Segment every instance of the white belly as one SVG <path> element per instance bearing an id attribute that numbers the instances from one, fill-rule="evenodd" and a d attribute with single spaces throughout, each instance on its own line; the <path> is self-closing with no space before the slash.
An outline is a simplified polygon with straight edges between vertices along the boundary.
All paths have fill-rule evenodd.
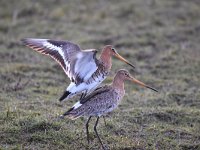
<path id="1" fill-rule="evenodd" d="M 96 78 L 95 79 L 95 80 L 88 79 L 92 81 L 90 82 L 84 82 L 78 85 L 77 85 L 74 83 L 73 82 L 68 86 L 67 91 L 71 91 L 69 92 L 76 94 L 74 93 L 79 93 L 83 91 L 85 92 L 86 90 L 88 94 L 89 93 L 93 91 L 97 86 L 99 86 L 106 77 L 107 76 L 100 75 Z"/>

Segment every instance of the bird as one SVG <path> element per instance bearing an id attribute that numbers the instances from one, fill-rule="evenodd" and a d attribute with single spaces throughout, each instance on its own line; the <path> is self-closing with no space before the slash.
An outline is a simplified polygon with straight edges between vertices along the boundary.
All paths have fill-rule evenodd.
<path id="1" fill-rule="evenodd" d="M 63 118 L 66 116 L 72 120 L 76 119 L 80 117 L 87 117 L 88 119 L 86 123 L 86 130 L 88 145 L 89 143 L 89 132 L 88 128 L 89 126 L 89 122 L 93 116 L 97 118 L 94 126 L 94 130 L 97 137 L 103 149 L 105 149 L 105 148 L 97 131 L 97 127 L 99 120 L 100 117 L 103 116 L 117 108 L 117 107 L 120 103 L 122 99 L 125 94 L 124 83 L 125 80 L 129 80 L 144 87 L 151 89 L 157 92 L 159 91 L 150 86 L 143 83 L 132 76 L 130 74 L 127 70 L 123 69 L 119 69 L 121 70 L 118 70 L 111 84 L 98 87 L 98 88 L 88 95 L 76 103 L 66 112 L 62 115 L 59 117 Z"/>
<path id="2" fill-rule="evenodd" d="M 112 45 L 106 45 L 102 50 L 99 58 L 96 57 L 97 50 L 93 49 L 82 50 L 78 45 L 73 43 L 69 41 L 65 41 L 46 39 L 25 38 L 21 40 L 23 44 L 31 48 L 36 51 L 46 55 L 48 55 L 58 62 L 64 71 L 71 81 L 71 82 L 62 95 L 59 99 L 59 101 L 67 100 L 78 94 L 82 93 L 81 98 L 85 97 L 88 94 L 93 91 L 96 87 L 100 85 L 104 79 L 108 76 L 111 69 L 112 63 L 111 58 L 113 55 L 122 61 L 134 68 L 136 68 L 118 53 Z"/>

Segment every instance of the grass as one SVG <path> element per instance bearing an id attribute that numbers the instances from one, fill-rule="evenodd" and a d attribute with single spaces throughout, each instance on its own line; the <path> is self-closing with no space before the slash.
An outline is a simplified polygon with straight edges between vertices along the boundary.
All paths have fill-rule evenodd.
<path id="1" fill-rule="evenodd" d="M 111 75 L 104 83 L 110 83 L 117 69 L 126 68 L 137 78 L 159 89 L 159 94 L 126 82 L 126 94 L 118 109 L 106 117 L 107 121 L 106 127 L 101 119 L 98 128 L 103 141 L 109 149 L 141 149 L 155 150 L 159 149 L 194 150 L 200 149 L 200 53 L 199 49 L 200 35 L 200 3 L 196 0 L 154 0 L 148 1 L 140 0 L 117 2 L 113 0 L 107 1 L 78 0 L 70 1 L 59 0 L 41 1 L 26 0 L 12 1 L 1 1 L 0 17 L 1 21 L 0 26 L 0 119 L 0 149 L 99 149 L 100 145 L 92 129 L 95 120 L 93 118 L 90 128 L 92 143 L 87 145 L 84 125 L 86 120 L 81 118 L 74 121 L 67 119 L 58 119 L 59 115 L 66 111 L 78 98 L 62 103 L 58 103 L 58 98 L 70 82 L 58 64 L 48 57 L 32 51 L 21 44 L 20 39 L 27 37 L 62 39 L 69 40 L 79 44 L 83 49 L 90 48 L 100 49 L 107 44 L 114 45 L 118 52 L 136 66 L 136 71 L 113 58 L 113 65 Z"/>

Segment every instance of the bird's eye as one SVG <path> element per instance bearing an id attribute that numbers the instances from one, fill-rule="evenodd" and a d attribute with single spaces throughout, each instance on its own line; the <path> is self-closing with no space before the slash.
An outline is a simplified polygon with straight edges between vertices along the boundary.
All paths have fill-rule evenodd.
<path id="1" fill-rule="evenodd" d="M 128 77 L 129 76 L 126 72 L 125 75 L 126 76 Z"/>
<path id="2" fill-rule="evenodd" d="M 115 49 L 113 48 L 110 50 L 115 51 Z"/>

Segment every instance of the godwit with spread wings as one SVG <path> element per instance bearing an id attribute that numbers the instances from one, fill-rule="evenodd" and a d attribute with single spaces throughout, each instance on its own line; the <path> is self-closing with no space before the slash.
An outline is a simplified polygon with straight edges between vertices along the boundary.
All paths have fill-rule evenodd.
<path id="1" fill-rule="evenodd" d="M 105 149 L 105 148 L 99 136 L 96 128 L 99 120 L 99 117 L 106 114 L 116 108 L 123 97 L 125 93 L 124 86 L 124 82 L 125 80 L 129 80 L 142 86 L 145 87 L 149 88 L 157 92 L 157 90 L 147 85 L 131 76 L 127 70 L 120 69 L 116 74 L 113 81 L 110 85 L 106 85 L 98 88 L 75 104 L 74 106 L 61 116 L 62 117 L 67 116 L 72 119 L 76 119 L 79 117 L 84 116 L 89 117 L 86 124 L 86 129 L 88 144 L 89 142 L 89 132 L 88 128 L 91 117 L 97 117 L 97 119 L 94 128 L 95 133 L 98 138 L 99 142 L 100 142 L 103 149 Z"/>
<path id="2" fill-rule="evenodd" d="M 71 81 L 70 85 L 68 86 L 66 90 L 60 98 L 59 101 L 70 98 L 79 93 L 83 93 L 81 97 L 85 96 L 96 88 L 107 76 L 112 66 L 111 57 L 113 55 L 120 59 L 122 61 L 128 64 L 133 67 L 135 67 L 121 56 L 117 52 L 114 48 L 110 45 L 105 46 L 102 51 L 99 59 L 96 58 L 96 49 L 81 50 L 78 45 L 68 41 L 59 41 L 47 39 L 40 39 L 26 38 L 21 40 L 25 45 L 43 54 L 51 56 L 54 59 L 60 64 L 64 71 L 70 79 Z"/>

